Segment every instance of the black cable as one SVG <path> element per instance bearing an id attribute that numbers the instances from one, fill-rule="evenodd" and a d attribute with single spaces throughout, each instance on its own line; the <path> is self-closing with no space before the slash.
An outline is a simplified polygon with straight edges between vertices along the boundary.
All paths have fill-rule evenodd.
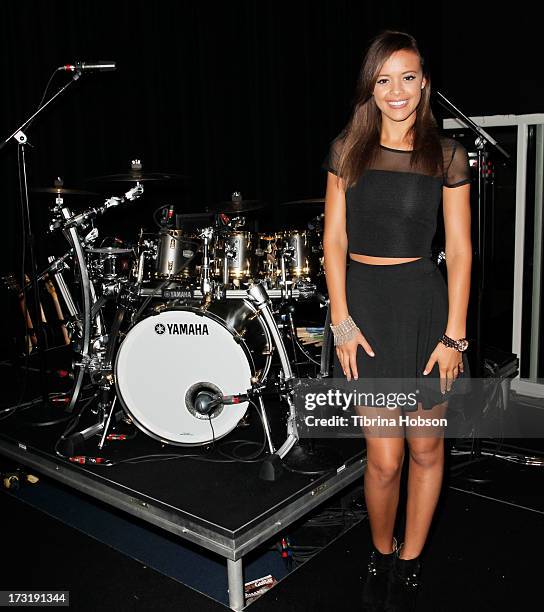
<path id="1" fill-rule="evenodd" d="M 222 442 L 222 447 L 226 444 L 231 444 L 236 442 L 240 443 L 232 450 L 232 455 L 229 456 L 227 453 L 220 448 L 218 450 L 223 456 L 232 458 L 242 463 L 253 463 L 262 461 L 261 456 L 266 447 L 267 440 L 266 429 L 263 417 L 257 405 L 250 398 L 248 401 L 256 410 L 260 418 L 263 429 L 263 442 L 261 443 L 258 451 L 252 455 L 249 455 L 245 457 L 241 457 L 236 454 L 236 449 L 241 446 L 255 445 L 259 445 L 259 443 L 254 441 L 240 440 L 233 440 Z"/>
<path id="2" fill-rule="evenodd" d="M 221 447 L 226 444 L 236 443 L 240 446 L 253 444 L 259 446 L 258 442 L 243 440 L 235 440 L 225 441 L 219 445 L 216 442 L 214 433 L 213 436 L 215 447 L 211 446 L 206 449 L 205 453 L 193 454 L 170 453 L 164 454 L 151 454 L 128 458 L 115 461 L 108 459 L 103 463 L 95 464 L 97 466 L 110 467 L 122 464 L 132 464 L 190 458 L 196 460 L 204 461 L 212 463 L 248 463 L 259 462 L 264 459 L 257 459 L 262 453 L 266 446 L 266 432 L 263 419 L 255 403 L 250 398 L 248 401 L 252 406 L 256 408 L 261 418 L 261 423 L 263 424 L 264 440 L 258 452 L 248 457 L 240 458 L 230 455 L 224 452 Z M 66 460 L 67 458 L 58 451 L 58 445 L 62 439 L 65 439 L 75 426 L 72 426 L 70 430 L 66 429 L 55 445 L 55 452 Z M 216 450 L 226 458 L 221 459 L 213 459 L 207 455 Z M 79 412 L 76 416 L 78 420 L 83 411 L 86 407 L 87 403 Z M 98 391 L 94 396 L 90 398 L 89 403 L 98 395 Z"/>
<path id="3" fill-rule="evenodd" d="M 163 228 L 163 225 L 158 221 L 157 216 L 158 212 L 167 208 L 171 205 L 170 204 L 166 204 L 161 206 L 156 209 L 155 210 L 152 215 L 153 220 L 157 227 L 161 229 Z"/>
<path id="4" fill-rule="evenodd" d="M 59 69 L 55 69 L 53 73 L 51 75 L 46 85 L 44 92 L 35 112 L 37 112 L 41 107 L 46 97 L 49 88 L 53 80 L 56 75 L 60 70 Z M 35 118 L 27 124 L 24 129 L 27 130 L 31 124 L 32 124 L 35 119 Z"/>
<path id="5" fill-rule="evenodd" d="M 208 418 L 212 433 L 212 445 L 211 450 L 214 450 L 216 445 L 214 428 L 213 425 L 211 416 L 211 412 L 209 413 L 208 414 Z"/>
<path id="6" fill-rule="evenodd" d="M 65 459 L 67 458 L 58 450 L 59 444 L 68 437 L 75 428 L 87 406 L 97 397 L 100 391 L 98 389 L 93 396 L 86 401 L 75 415 L 70 415 L 72 418 L 72 422 L 68 424 L 68 425 L 56 442 L 54 446 L 54 450 L 57 455 Z"/>

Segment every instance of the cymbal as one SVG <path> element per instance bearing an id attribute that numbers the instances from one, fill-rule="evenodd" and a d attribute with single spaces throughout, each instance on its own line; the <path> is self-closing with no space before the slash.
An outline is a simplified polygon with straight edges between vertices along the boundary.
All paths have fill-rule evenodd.
<path id="1" fill-rule="evenodd" d="M 225 201 L 213 204 L 207 207 L 209 211 L 220 213 L 243 213 L 258 210 L 265 208 L 267 204 L 258 200 L 240 200 L 234 201 Z"/>
<path id="2" fill-rule="evenodd" d="M 214 213 L 210 211 L 205 211 L 203 212 L 181 213 L 176 214 L 176 218 L 182 221 L 197 221 L 207 219 L 213 216 Z"/>
<path id="3" fill-rule="evenodd" d="M 136 170 L 125 173 L 121 173 L 94 177 L 87 179 L 87 182 L 95 183 L 122 182 L 126 183 L 139 182 L 165 182 L 187 180 L 189 176 L 174 173 L 152 172 L 144 172 L 140 170 Z"/>
<path id="4" fill-rule="evenodd" d="M 311 199 L 306 199 L 294 201 L 284 202 L 280 204 L 281 206 L 294 205 L 303 205 L 324 206 L 325 202 L 325 198 L 309 198 Z"/>
<path id="5" fill-rule="evenodd" d="M 83 190 L 75 189 L 71 189 L 58 186 L 59 187 L 39 187 L 31 189 L 31 193 L 35 193 L 54 194 L 64 196 L 98 196 L 98 193 Z"/>

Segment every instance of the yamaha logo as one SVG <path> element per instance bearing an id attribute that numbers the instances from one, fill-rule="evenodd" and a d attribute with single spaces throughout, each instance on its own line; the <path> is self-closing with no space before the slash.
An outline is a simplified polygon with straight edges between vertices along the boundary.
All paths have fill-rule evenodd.
<path id="1" fill-rule="evenodd" d="M 207 324 L 166 323 L 166 327 L 162 322 L 155 325 L 155 332 L 160 335 L 167 333 L 170 335 L 209 335 L 209 332 Z"/>

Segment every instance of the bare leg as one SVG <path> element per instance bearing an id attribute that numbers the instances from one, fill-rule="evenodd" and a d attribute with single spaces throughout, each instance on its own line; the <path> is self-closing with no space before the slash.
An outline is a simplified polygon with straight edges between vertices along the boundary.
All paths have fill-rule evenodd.
<path id="1" fill-rule="evenodd" d="M 400 555 L 404 559 L 412 559 L 420 555 L 426 540 L 440 493 L 442 484 L 444 464 L 444 439 L 440 428 L 429 431 L 428 435 L 419 428 L 406 427 L 410 458 L 409 463 L 407 513 L 405 539 Z M 434 418 L 444 416 L 447 408 L 447 402 L 435 406 L 430 410 L 420 410 L 412 415 L 420 414 L 421 416 Z"/>
<path id="2" fill-rule="evenodd" d="M 367 452 L 367 464 L 364 476 L 364 490 L 373 542 L 377 550 L 384 554 L 392 552 L 393 533 L 399 498 L 400 479 L 404 455 L 404 437 L 392 438 L 366 436 Z"/>

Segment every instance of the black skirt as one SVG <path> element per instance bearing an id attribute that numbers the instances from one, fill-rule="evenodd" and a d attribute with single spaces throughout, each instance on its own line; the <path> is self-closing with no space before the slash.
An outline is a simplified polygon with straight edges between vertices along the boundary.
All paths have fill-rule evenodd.
<path id="1" fill-rule="evenodd" d="M 350 260 L 346 281 L 346 294 L 349 313 L 373 349 L 375 356 L 371 358 L 360 345 L 357 350 L 357 365 L 359 378 L 421 379 L 423 392 L 419 397 L 422 409 L 429 409 L 436 404 L 446 401 L 449 395 L 441 396 L 439 381 L 439 364 L 435 363 L 430 373 L 423 376 L 423 371 L 430 357 L 446 328 L 448 316 L 448 292 L 446 283 L 436 263 L 427 256 L 410 262 L 385 265 L 368 264 Z M 333 376 L 337 378 L 345 378 L 335 350 Z M 464 372 L 458 378 L 468 378 L 470 374 L 467 356 L 463 353 Z M 451 389 L 454 393 L 455 381 Z"/>

